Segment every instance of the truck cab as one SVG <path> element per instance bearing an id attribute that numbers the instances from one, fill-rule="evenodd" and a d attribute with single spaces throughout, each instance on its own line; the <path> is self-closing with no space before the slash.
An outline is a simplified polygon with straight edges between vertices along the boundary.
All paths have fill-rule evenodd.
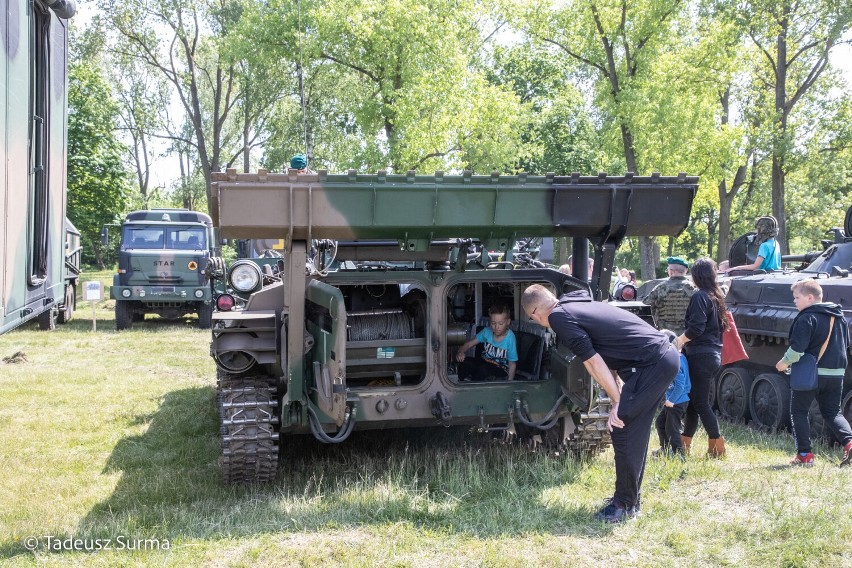
<path id="1" fill-rule="evenodd" d="M 115 302 L 116 330 L 130 329 L 135 321 L 141 321 L 146 314 L 156 314 L 169 319 L 176 319 L 189 314 L 198 314 L 198 327 L 209 328 L 212 314 L 212 293 L 204 271 L 213 252 L 214 242 L 211 219 L 207 214 L 181 209 L 153 209 L 129 213 L 122 224 L 118 262 L 118 272 L 114 276 L 110 296 Z"/>

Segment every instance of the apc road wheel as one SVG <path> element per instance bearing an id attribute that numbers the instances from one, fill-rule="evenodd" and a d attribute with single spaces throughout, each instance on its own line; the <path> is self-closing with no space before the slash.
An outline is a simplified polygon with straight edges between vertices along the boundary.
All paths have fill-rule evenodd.
<path id="1" fill-rule="evenodd" d="M 76 288 L 73 284 L 67 286 L 63 308 L 59 310 L 57 317 L 58 323 L 65 324 L 71 321 L 75 309 L 76 297 Z"/>
<path id="2" fill-rule="evenodd" d="M 131 329 L 134 321 L 133 315 L 133 311 L 131 308 L 130 302 L 122 301 L 116 301 L 115 308 L 115 325 L 117 331 L 127 330 Z"/>
<path id="3" fill-rule="evenodd" d="M 748 370 L 742 367 L 731 367 L 723 370 L 718 379 L 718 393 L 716 399 L 721 417 L 732 422 L 747 422 L 751 416 L 749 401 L 753 379 Z"/>
<path id="4" fill-rule="evenodd" d="M 213 305 L 211 301 L 210 303 L 201 303 L 197 311 L 198 315 L 198 328 L 203 329 L 211 329 L 212 324 Z"/>
<path id="5" fill-rule="evenodd" d="M 54 308 L 51 308 L 39 314 L 38 319 L 39 329 L 45 331 L 50 331 L 55 330 L 56 326 L 56 322 L 57 312 Z"/>
<path id="6" fill-rule="evenodd" d="M 852 389 L 844 397 L 842 401 L 841 407 L 841 411 L 846 420 L 852 424 Z"/>
<path id="7" fill-rule="evenodd" d="M 716 374 L 712 375 L 710 378 L 710 386 L 708 394 L 708 401 L 710 405 L 711 409 L 718 409 L 717 389 L 718 383 L 718 378 Z"/>
<path id="8" fill-rule="evenodd" d="M 790 422 L 790 391 L 789 384 L 779 375 L 772 373 L 765 373 L 757 376 L 752 384 L 750 398 L 752 420 L 757 427 L 772 431 L 777 431 L 789 426 Z"/>

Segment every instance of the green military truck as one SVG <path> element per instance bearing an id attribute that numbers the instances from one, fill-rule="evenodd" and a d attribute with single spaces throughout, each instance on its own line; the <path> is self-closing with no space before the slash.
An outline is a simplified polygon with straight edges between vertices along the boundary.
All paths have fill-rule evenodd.
<path id="1" fill-rule="evenodd" d="M 73 0 L 5 0 L 0 14 L 3 47 L 0 65 L 0 164 L 0 335 L 29 321 L 37 320 L 41 329 L 52 329 L 59 313 L 57 308 L 66 296 L 65 245 L 67 120 L 67 42 L 69 19 L 75 14 L 76 4 Z"/>
<path id="2" fill-rule="evenodd" d="M 81 234 L 69 219 L 65 219 L 65 276 L 64 299 L 58 305 L 57 319 L 59 323 L 66 324 L 71 320 L 76 309 L 77 295 L 77 285 L 82 271 L 81 264 L 82 253 Z"/>
<path id="3" fill-rule="evenodd" d="M 210 328 L 212 311 L 212 292 L 204 270 L 214 250 L 214 242 L 211 218 L 207 214 L 181 209 L 154 209 L 130 212 L 122 224 L 117 270 L 109 295 L 115 302 L 116 330 L 130 329 L 135 321 L 141 321 L 146 314 L 156 314 L 169 319 L 176 319 L 189 314 L 197 314 L 199 328 Z M 106 230 L 102 237 L 107 238 Z"/>
<path id="4" fill-rule="evenodd" d="M 212 177 L 213 212 L 224 238 L 268 239 L 281 258 L 263 265 L 242 258 L 225 271 L 221 261 L 213 258 L 209 275 L 225 280 L 234 293 L 218 294 L 213 319 L 211 353 L 218 367 L 218 412 L 222 442 L 221 466 L 226 483 L 269 481 L 276 477 L 284 437 L 309 434 L 326 443 L 343 443 L 354 430 L 464 425 L 486 432 L 500 432 L 550 444 L 579 455 L 599 452 L 611 443 L 606 427 L 610 404 L 580 363 L 551 331 L 527 319 L 520 305 L 521 293 L 532 284 L 544 284 L 558 294 L 587 287 L 599 301 L 606 299 L 615 250 L 626 236 L 677 235 L 686 227 L 697 186 L 697 177 L 607 176 L 448 175 L 386 174 L 315 174 L 237 173 L 231 170 Z M 519 357 L 515 380 L 466 381 L 460 378 L 456 350 L 488 323 L 488 309 L 497 303 L 509 307 Z M 543 236 L 573 237 L 576 273 L 568 276 L 513 252 L 517 240 Z M 589 242 L 595 249 L 594 273 L 588 281 L 587 255 Z M 491 252 L 503 253 L 502 261 L 492 261 Z"/>

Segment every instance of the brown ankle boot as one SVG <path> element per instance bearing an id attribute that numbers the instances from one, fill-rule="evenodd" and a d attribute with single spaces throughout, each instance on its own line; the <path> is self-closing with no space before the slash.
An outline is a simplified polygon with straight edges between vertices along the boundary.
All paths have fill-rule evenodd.
<path id="1" fill-rule="evenodd" d="M 724 437 L 720 436 L 719 438 L 713 439 L 708 439 L 708 457 L 713 458 L 723 458 L 726 454 L 725 441 Z"/>
<path id="2" fill-rule="evenodd" d="M 691 446 L 693 437 L 689 436 L 681 435 L 681 440 L 684 448 L 684 452 L 686 456 L 690 455 Z"/>

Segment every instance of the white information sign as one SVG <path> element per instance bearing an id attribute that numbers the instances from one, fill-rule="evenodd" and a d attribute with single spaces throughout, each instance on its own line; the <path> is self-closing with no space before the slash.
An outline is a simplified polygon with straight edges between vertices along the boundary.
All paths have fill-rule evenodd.
<path id="1" fill-rule="evenodd" d="M 83 283 L 85 287 L 84 294 L 84 299 L 88 301 L 100 301 L 102 298 L 102 289 L 101 282 L 97 281 L 91 281 Z"/>

